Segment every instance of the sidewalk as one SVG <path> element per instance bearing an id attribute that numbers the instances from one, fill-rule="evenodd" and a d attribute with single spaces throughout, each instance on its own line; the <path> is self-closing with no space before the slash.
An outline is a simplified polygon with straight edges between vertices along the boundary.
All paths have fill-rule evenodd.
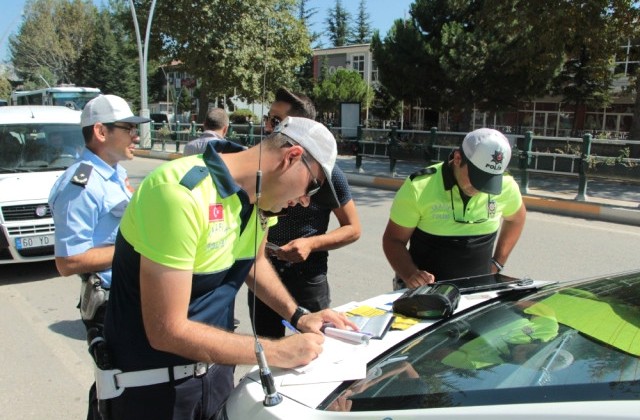
<path id="1" fill-rule="evenodd" d="M 576 200 L 579 182 L 578 177 L 559 176 L 544 174 L 530 173 L 528 191 L 522 193 L 528 210 L 640 226 L 640 183 L 623 182 L 600 179 L 589 180 L 587 184 L 587 196 L 585 201 Z M 364 158 L 360 170 L 356 168 L 355 156 L 340 156 L 336 160 L 339 166 L 345 173 L 350 184 L 393 190 L 397 190 L 410 174 L 424 167 L 424 163 L 397 161 L 396 174 L 390 175 L 389 159 Z M 158 146 L 151 150 L 135 150 L 138 156 L 171 160 L 180 157 L 181 153 L 162 152 Z M 520 185 L 519 174 L 513 176 Z"/>

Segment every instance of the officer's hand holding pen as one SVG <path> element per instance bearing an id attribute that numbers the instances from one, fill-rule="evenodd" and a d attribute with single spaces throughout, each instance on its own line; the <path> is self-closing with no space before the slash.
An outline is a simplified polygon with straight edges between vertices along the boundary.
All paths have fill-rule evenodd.
<path id="1" fill-rule="evenodd" d="M 323 349 L 322 345 L 324 341 L 324 336 L 312 333 L 297 333 L 277 340 L 261 339 L 260 341 L 265 352 L 265 355 L 270 365 L 283 368 L 293 368 L 306 365 L 318 357 Z"/>

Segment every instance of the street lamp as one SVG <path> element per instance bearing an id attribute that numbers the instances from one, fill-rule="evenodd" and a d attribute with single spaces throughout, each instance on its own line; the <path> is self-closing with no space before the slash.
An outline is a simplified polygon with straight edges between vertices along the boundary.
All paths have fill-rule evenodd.
<path id="1" fill-rule="evenodd" d="M 148 107 L 147 82 L 147 71 L 148 49 L 150 30 L 156 3 L 156 0 L 153 0 L 150 9 L 145 33 L 144 48 L 141 39 L 139 27 L 134 5 L 133 0 L 129 0 L 135 30 L 138 49 L 139 61 L 141 105 L 140 115 L 145 118 L 149 118 L 150 114 Z M 142 148 L 150 148 L 150 127 L 148 122 L 140 125 L 140 143 Z"/>

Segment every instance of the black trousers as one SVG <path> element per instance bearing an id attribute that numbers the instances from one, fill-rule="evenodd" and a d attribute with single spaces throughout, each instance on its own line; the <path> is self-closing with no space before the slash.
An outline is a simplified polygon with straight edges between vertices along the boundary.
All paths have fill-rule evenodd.
<path id="1" fill-rule="evenodd" d="M 282 280 L 285 285 L 298 304 L 314 312 L 330 307 L 330 293 L 329 286 L 326 274 L 320 274 L 313 276 L 305 276 L 304 272 L 297 270 L 295 266 L 287 270 L 278 270 Z M 256 321 L 254 325 L 257 334 L 264 337 L 279 338 L 285 336 L 285 328 L 282 323 L 282 317 L 261 301 L 256 298 L 254 311 L 254 294 L 249 290 L 248 297 L 248 303 L 252 322 Z"/>
<path id="2" fill-rule="evenodd" d="M 99 405 L 100 404 L 97 398 L 96 384 L 94 382 L 89 391 L 88 401 L 89 401 L 87 420 L 105 420 L 109 417 L 101 416 Z M 98 328 L 101 335 L 103 330 L 107 304 L 107 302 L 99 307 L 93 319 L 91 320 L 82 320 L 88 332 L 92 328 Z M 102 408 L 103 412 L 106 408 Z"/>
<path id="3" fill-rule="evenodd" d="M 128 388 L 118 397 L 108 400 L 107 403 L 110 414 L 109 420 L 194 420 L 211 419 L 226 400 L 233 388 L 233 375 L 235 366 L 223 365 L 213 365 L 206 374 L 200 377 L 186 378 L 174 381 L 149 386 Z"/>

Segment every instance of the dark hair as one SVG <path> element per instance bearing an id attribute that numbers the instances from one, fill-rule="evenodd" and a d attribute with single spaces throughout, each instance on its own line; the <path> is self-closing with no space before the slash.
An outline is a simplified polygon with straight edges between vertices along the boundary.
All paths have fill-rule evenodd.
<path id="1" fill-rule="evenodd" d="M 212 108 L 208 112 L 203 125 L 205 130 L 219 130 L 229 125 L 229 118 L 225 110 L 221 108 Z"/>
<path id="2" fill-rule="evenodd" d="M 92 139 L 93 135 L 93 125 L 89 126 L 82 127 L 82 133 L 84 138 L 85 144 L 89 144 Z"/>
<path id="3" fill-rule="evenodd" d="M 291 107 L 287 114 L 294 117 L 301 117 L 315 120 L 316 116 L 316 109 L 309 97 L 302 94 L 297 94 L 292 92 L 286 88 L 280 86 L 275 94 L 275 101 L 288 103 Z"/>

